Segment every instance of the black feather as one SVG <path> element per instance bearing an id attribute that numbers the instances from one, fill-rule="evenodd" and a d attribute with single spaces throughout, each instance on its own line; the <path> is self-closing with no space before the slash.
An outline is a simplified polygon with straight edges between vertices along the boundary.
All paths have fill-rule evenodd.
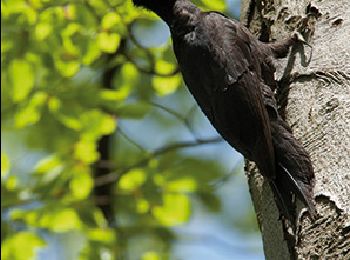
<path id="1" fill-rule="evenodd" d="M 228 143 L 250 160 L 255 161 L 262 174 L 270 181 L 270 185 L 275 195 L 277 204 L 282 212 L 289 217 L 295 213 L 292 198 L 293 192 L 309 208 L 311 215 L 315 214 L 312 191 L 314 179 L 314 173 L 309 156 L 305 150 L 292 134 L 289 128 L 277 112 L 277 105 L 273 92 L 277 85 L 274 76 L 275 69 L 271 61 L 273 56 L 282 57 L 288 53 L 289 47 L 296 42 L 294 37 L 281 42 L 267 44 L 260 42 L 245 28 L 237 22 L 218 12 L 202 12 L 188 0 L 170 0 L 166 1 L 142 0 L 133 0 L 136 5 L 145 7 L 155 12 L 169 25 L 173 41 L 174 49 L 185 83 L 201 108 L 212 124 Z"/>

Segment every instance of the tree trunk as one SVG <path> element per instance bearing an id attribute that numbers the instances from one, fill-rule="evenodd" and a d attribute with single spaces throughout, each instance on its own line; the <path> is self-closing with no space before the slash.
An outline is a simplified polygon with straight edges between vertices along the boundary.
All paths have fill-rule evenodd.
<path id="1" fill-rule="evenodd" d="M 268 0 L 248 0 L 242 2 L 241 17 L 242 23 L 249 27 L 252 32 L 260 36 L 261 40 L 269 41 L 281 39 L 290 35 L 293 30 L 303 25 L 308 27 L 309 42 L 312 46 L 312 56 L 309 62 L 311 49 L 305 46 L 304 51 L 292 49 L 288 58 L 277 62 L 277 77 L 280 81 L 279 97 L 287 95 L 286 99 L 278 98 L 286 120 L 292 128 L 295 136 L 300 140 L 311 156 L 316 175 L 315 196 L 317 210 L 319 215 L 315 220 L 311 220 L 300 208 L 294 240 L 283 240 L 284 234 L 282 223 L 278 219 L 278 214 L 272 193 L 260 174 L 248 163 L 248 176 L 251 193 L 262 235 L 266 259 L 350 259 L 350 42 L 350 0 L 329 1 L 282 0 L 278 1 Z"/>

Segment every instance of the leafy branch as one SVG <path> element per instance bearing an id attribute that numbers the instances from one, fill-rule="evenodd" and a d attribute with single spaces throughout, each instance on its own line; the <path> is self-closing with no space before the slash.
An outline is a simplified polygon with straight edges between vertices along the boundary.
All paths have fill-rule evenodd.
<path id="1" fill-rule="evenodd" d="M 175 151 L 179 149 L 189 148 L 218 143 L 223 141 L 222 137 L 217 136 L 206 139 L 199 139 L 191 141 L 186 141 L 178 142 L 171 144 L 163 146 L 150 153 L 147 157 L 142 159 L 138 161 L 134 164 L 118 171 L 117 170 L 103 176 L 95 179 L 95 185 L 100 186 L 104 185 L 108 183 L 118 181 L 121 176 L 132 169 L 138 167 L 142 167 L 146 165 L 153 159 L 164 154 Z"/>

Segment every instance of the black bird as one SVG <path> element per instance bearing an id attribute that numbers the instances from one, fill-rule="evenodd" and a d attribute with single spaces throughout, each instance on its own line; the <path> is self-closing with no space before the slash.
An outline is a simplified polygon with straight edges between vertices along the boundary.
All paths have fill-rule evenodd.
<path id="1" fill-rule="evenodd" d="M 278 207 L 284 216 L 289 218 L 295 214 L 292 193 L 304 202 L 312 216 L 316 214 L 313 197 L 314 173 L 308 153 L 293 136 L 291 130 L 278 113 L 276 101 L 273 93 L 277 85 L 274 76 L 275 69 L 271 58 L 279 58 L 287 56 L 290 47 L 300 41 L 297 34 L 283 41 L 274 43 L 264 43 L 259 41 L 245 28 L 238 22 L 218 12 L 203 12 L 189 0 L 133 0 L 135 6 L 141 6 L 154 12 L 166 22 L 170 29 L 175 54 L 185 82 L 200 107 L 211 123 L 228 143 L 247 158 L 255 162 L 263 176 L 268 179 L 275 196 Z"/>

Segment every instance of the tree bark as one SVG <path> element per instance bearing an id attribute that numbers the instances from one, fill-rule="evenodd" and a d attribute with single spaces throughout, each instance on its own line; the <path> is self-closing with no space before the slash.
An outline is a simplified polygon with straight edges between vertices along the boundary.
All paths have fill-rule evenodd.
<path id="1" fill-rule="evenodd" d="M 312 46 L 312 56 L 309 61 L 311 49 L 307 47 L 302 50 L 293 49 L 287 59 L 277 62 L 277 69 L 276 78 L 280 79 L 279 100 L 286 120 L 290 125 L 296 138 L 300 140 L 311 156 L 316 175 L 315 194 L 316 206 L 319 216 L 313 221 L 300 208 L 294 240 L 284 240 L 284 233 L 272 193 L 260 174 L 252 167 L 252 163 L 248 163 L 247 172 L 251 193 L 262 235 L 266 259 L 350 259 L 350 46 L 349 42 L 350 30 L 350 0 L 333 1 L 329 0 L 308 1 L 302 0 L 250 0 L 253 2 L 243 1 L 241 11 L 241 21 L 254 33 L 260 36 L 260 40 L 281 40 L 302 25 L 309 27 L 309 42 Z"/>

